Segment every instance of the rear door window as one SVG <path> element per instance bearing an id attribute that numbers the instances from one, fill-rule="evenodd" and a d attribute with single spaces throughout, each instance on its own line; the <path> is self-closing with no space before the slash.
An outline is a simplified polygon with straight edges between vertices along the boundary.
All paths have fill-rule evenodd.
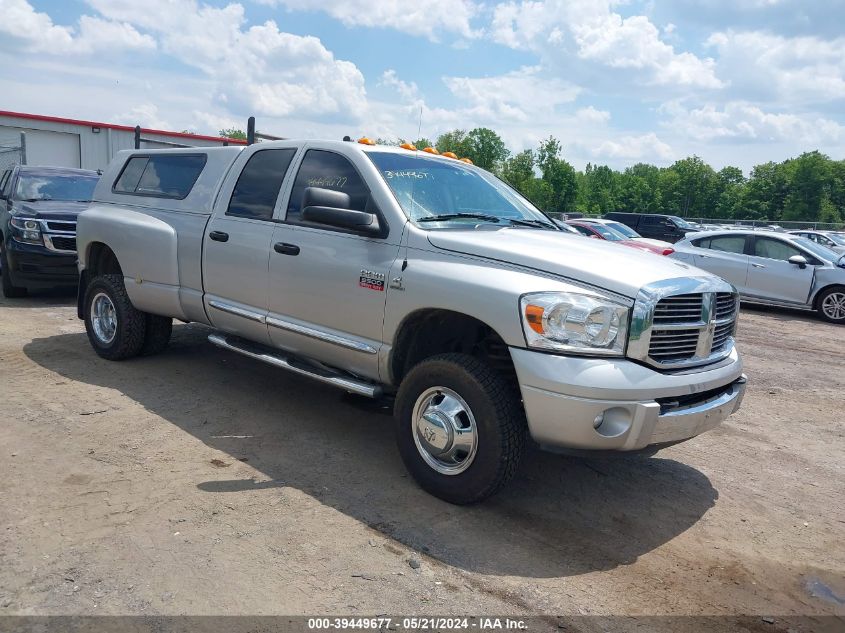
<path id="1" fill-rule="evenodd" d="M 271 149 L 258 151 L 251 156 L 239 176 L 225 215 L 270 221 L 283 181 L 297 149 L 290 149 Z"/>
<path id="2" fill-rule="evenodd" d="M 738 254 L 743 254 L 745 249 L 745 236 L 740 235 L 738 236 L 729 236 L 713 237 L 708 239 L 708 245 L 703 247 L 716 251 Z"/>
<path id="3" fill-rule="evenodd" d="M 119 193 L 178 199 L 184 199 L 190 193 L 206 162 L 206 154 L 155 154 L 147 156 L 134 156 L 129 159 L 113 187 L 114 192 Z"/>

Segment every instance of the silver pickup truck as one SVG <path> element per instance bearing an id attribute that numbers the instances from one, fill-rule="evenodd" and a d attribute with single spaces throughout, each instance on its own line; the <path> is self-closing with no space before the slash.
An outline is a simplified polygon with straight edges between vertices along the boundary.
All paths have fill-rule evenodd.
<path id="1" fill-rule="evenodd" d="M 495 176 L 466 162 L 421 151 L 351 142 L 281 141 L 246 147 L 120 152 L 99 181 L 92 204 L 77 220 L 80 282 L 78 309 L 94 350 L 105 359 L 118 360 L 162 351 L 169 341 L 172 319 L 211 326 L 210 343 L 365 397 L 393 399 L 398 447 L 406 467 L 425 490 L 452 503 L 474 503 L 494 493 L 515 474 L 529 438 L 552 450 L 652 451 L 712 429 L 740 407 L 746 381 L 734 340 L 738 308 L 737 291 L 722 279 L 683 263 L 567 233 Z"/>

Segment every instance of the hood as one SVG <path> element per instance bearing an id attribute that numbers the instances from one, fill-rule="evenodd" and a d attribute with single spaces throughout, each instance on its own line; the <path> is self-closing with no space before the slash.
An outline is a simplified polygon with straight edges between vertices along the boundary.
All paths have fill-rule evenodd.
<path id="1" fill-rule="evenodd" d="M 45 200 L 35 202 L 13 201 L 13 208 L 15 212 L 22 215 L 31 216 L 39 218 L 59 220 L 75 220 L 78 215 L 92 203 L 88 202 L 62 201 L 54 200 Z"/>
<path id="2" fill-rule="evenodd" d="M 486 258 L 547 272 L 634 298 L 642 287 L 653 282 L 675 278 L 711 276 L 699 269 L 667 257 L 660 257 L 625 246 L 601 240 L 590 239 L 561 232 L 541 230 L 504 228 L 495 230 L 451 231 L 430 231 L 427 239 L 435 247 L 443 250 Z"/>

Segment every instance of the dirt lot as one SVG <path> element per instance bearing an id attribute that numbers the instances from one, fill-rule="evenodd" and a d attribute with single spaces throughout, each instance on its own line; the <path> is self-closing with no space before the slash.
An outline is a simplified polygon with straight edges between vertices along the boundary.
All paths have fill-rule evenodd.
<path id="1" fill-rule="evenodd" d="M 650 458 L 578 459 L 533 452 L 521 476 L 504 493 L 478 507 L 456 508 L 426 495 L 407 477 L 394 447 L 390 415 L 362 401 L 212 347 L 202 326 L 177 325 L 170 349 L 161 356 L 120 363 L 101 361 L 90 348 L 70 295 L 0 301 L 0 614 L 602 614 L 753 615 L 765 630 L 779 630 L 782 616 L 845 614 L 845 486 L 844 453 L 845 330 L 796 313 L 743 309 L 739 338 L 751 384 L 742 411 L 719 429 Z"/>

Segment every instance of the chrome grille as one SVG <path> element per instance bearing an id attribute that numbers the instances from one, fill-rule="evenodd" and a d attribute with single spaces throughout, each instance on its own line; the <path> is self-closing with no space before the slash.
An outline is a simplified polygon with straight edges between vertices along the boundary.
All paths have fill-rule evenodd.
<path id="1" fill-rule="evenodd" d="M 662 288 L 655 292 L 646 287 L 637 302 L 628 350 L 628 355 L 661 369 L 672 369 L 705 364 L 716 361 L 728 355 L 733 347 L 733 338 L 738 310 L 737 296 L 732 292 L 718 290 L 729 288 L 723 283 L 695 279 L 672 287 Z"/>
<path id="2" fill-rule="evenodd" d="M 702 307 L 702 294 L 688 294 L 663 298 L 656 306 L 653 321 L 656 325 L 660 323 L 668 323 L 697 322 L 701 319 Z"/>

